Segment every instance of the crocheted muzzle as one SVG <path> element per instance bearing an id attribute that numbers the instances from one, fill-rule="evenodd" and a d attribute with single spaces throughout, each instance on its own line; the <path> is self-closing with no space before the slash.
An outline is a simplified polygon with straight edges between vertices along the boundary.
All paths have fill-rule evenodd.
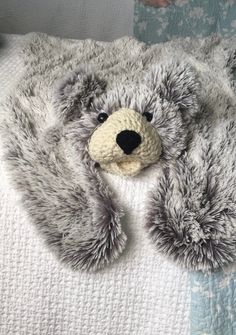
<path id="1" fill-rule="evenodd" d="M 156 162 L 160 156 L 161 152 L 161 141 L 157 131 L 150 123 L 152 115 L 149 112 L 143 115 L 132 109 L 126 108 L 121 108 L 109 116 L 105 113 L 100 113 L 98 116 L 98 121 L 102 123 L 93 133 L 88 144 L 88 151 L 91 158 L 100 165 L 101 168 L 109 172 L 121 175 L 130 176 L 135 176 L 144 168 Z"/>

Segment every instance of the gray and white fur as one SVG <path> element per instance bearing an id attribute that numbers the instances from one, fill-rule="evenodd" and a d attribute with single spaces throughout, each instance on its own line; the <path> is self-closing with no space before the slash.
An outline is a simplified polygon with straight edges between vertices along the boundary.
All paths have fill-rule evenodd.
<path id="1" fill-rule="evenodd" d="M 156 249 L 188 269 L 209 270 L 225 266 L 236 259 L 236 162 L 236 111 L 236 102 L 234 86 L 235 52 L 227 41 L 223 42 L 216 38 L 201 41 L 188 39 L 179 41 L 179 49 L 175 57 L 170 55 L 176 48 L 177 42 L 152 47 L 148 47 L 133 40 L 122 39 L 109 44 L 86 42 L 74 49 L 75 45 L 37 34 L 33 39 L 45 41 L 40 60 L 51 51 L 50 47 L 53 43 L 65 57 L 54 58 L 55 63 L 43 63 L 34 69 L 37 78 L 30 77 L 30 71 L 2 108 L 1 132 L 5 150 L 5 158 L 16 186 L 22 196 L 23 204 L 31 220 L 60 259 L 75 269 L 97 270 L 114 261 L 125 249 L 126 237 L 122 229 L 122 209 L 118 208 L 112 193 L 102 179 L 95 163 L 90 158 L 87 151 L 87 143 L 94 129 L 99 126 L 97 115 L 102 111 L 109 115 L 122 107 L 135 109 L 139 113 L 149 112 L 153 114 L 152 124 L 160 135 L 163 149 L 161 158 L 157 165 L 162 167 L 162 176 L 158 178 L 147 202 L 144 226 Z M 58 72 L 58 65 L 64 67 L 65 78 L 58 81 L 62 74 Z M 77 51 L 77 61 L 71 61 L 72 50 Z M 128 57 L 124 50 L 134 50 Z M 47 83 L 47 69 L 52 69 Z M 24 52 L 29 54 L 32 50 L 32 45 Z"/>

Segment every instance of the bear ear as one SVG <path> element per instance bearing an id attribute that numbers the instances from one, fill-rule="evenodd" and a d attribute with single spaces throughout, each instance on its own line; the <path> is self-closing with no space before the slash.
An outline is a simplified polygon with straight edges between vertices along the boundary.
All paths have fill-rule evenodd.
<path id="1" fill-rule="evenodd" d="M 198 98 L 200 89 L 200 85 L 196 71 L 189 64 L 185 64 L 177 62 L 168 62 L 170 63 L 165 63 L 154 66 L 151 70 L 146 76 L 145 80 L 147 85 L 154 91 L 154 93 L 159 95 L 161 99 L 164 99 L 177 105 L 179 109 L 187 120 L 197 113 L 199 109 L 199 105 Z"/>
<path id="2" fill-rule="evenodd" d="M 84 67 L 72 72 L 57 83 L 54 92 L 54 100 L 53 102 L 56 113 L 59 119 L 63 121 L 64 123 L 75 120 L 75 119 L 80 117 L 81 113 L 81 109 L 85 107 L 89 107 L 94 98 L 98 96 L 104 92 L 107 84 L 105 80 L 101 79 L 94 73 L 88 68 Z"/>

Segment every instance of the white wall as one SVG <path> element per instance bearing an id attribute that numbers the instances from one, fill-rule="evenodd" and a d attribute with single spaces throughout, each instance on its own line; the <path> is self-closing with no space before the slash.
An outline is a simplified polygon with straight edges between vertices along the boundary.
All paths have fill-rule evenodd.
<path id="1" fill-rule="evenodd" d="M 91 38 L 99 40 L 111 40 L 126 35 L 132 35 L 133 25 L 133 4 L 134 0 L 0 0 L 0 32 L 5 33 L 25 33 L 33 31 L 39 31 L 54 35 L 78 39 Z"/>

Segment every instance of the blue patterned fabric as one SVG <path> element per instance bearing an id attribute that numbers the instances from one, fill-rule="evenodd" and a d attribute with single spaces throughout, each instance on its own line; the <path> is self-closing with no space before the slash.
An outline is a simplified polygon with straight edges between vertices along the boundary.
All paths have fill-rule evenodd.
<path id="1" fill-rule="evenodd" d="M 145 5 L 140 1 L 136 0 L 135 4 L 134 23 L 134 35 L 139 40 L 149 44 L 167 41 L 179 37 L 193 36 L 198 37 L 204 37 L 213 33 L 217 33 L 223 36 L 228 37 L 236 34 L 236 0 L 175 0 L 171 1 L 170 5 L 166 7 L 153 7 Z"/>
<path id="2" fill-rule="evenodd" d="M 231 272 L 227 273 L 221 272 L 216 272 L 210 275 L 205 275 L 200 272 L 190 274 L 191 282 L 191 335 L 236 335 L 236 272 Z"/>

